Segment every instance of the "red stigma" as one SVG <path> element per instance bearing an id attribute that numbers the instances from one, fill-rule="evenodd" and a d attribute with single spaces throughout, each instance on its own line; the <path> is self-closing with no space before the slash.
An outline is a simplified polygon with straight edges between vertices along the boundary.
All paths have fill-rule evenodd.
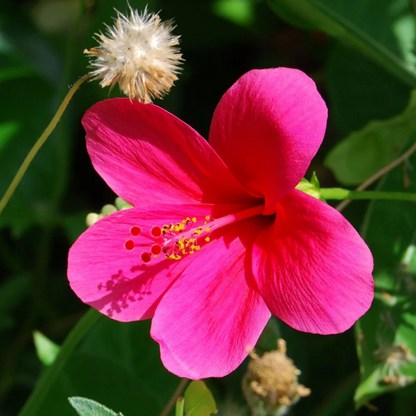
<path id="1" fill-rule="evenodd" d="M 156 226 L 154 226 L 150 231 L 151 236 L 156 238 L 161 236 L 162 235 L 162 231 L 160 227 Z"/>
<path id="2" fill-rule="evenodd" d="M 151 254 L 155 256 L 159 255 L 161 253 L 162 249 L 162 248 L 159 244 L 155 244 L 151 246 Z"/>
<path id="3" fill-rule="evenodd" d="M 136 237 L 139 236 L 142 230 L 141 229 L 139 226 L 134 226 L 130 229 L 130 233 L 134 236 Z"/>
<path id="4" fill-rule="evenodd" d="M 151 259 L 151 254 L 147 252 L 145 252 L 141 253 L 141 256 L 140 256 L 143 263 L 149 263 Z"/>
<path id="5" fill-rule="evenodd" d="M 134 249 L 135 245 L 133 241 L 131 240 L 127 240 L 124 245 L 125 248 L 130 251 Z"/>

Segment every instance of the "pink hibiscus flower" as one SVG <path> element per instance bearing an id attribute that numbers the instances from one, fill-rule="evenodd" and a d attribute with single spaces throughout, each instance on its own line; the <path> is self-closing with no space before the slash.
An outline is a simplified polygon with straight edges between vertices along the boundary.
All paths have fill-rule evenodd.
<path id="1" fill-rule="evenodd" d="M 323 202 L 295 189 L 320 145 L 325 132 L 327 109 L 312 80 L 300 71 L 286 68 L 252 70 L 240 78 L 223 96 L 214 113 L 208 143 L 191 127 L 161 108 L 124 99 L 112 99 L 95 104 L 84 116 L 83 123 L 87 132 L 87 146 L 94 168 L 116 193 L 135 207 L 117 212 L 100 220 L 79 237 L 69 252 L 68 276 L 72 288 L 83 301 L 119 322 L 152 318 L 151 336 L 160 344 L 162 360 L 167 369 L 179 376 L 195 379 L 226 375 L 235 369 L 247 355 L 249 348 L 254 346 L 272 313 L 295 329 L 318 334 L 332 334 L 344 331 L 367 311 L 373 298 L 372 256 L 364 241 L 340 213 Z"/>

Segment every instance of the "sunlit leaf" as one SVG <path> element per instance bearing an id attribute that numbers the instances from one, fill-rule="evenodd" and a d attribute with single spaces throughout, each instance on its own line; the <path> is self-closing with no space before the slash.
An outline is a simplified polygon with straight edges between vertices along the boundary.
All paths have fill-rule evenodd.
<path id="1" fill-rule="evenodd" d="M 72 397 L 68 399 L 70 403 L 80 416 L 123 416 L 122 413 L 116 413 L 99 403 L 90 399 L 85 398 L 81 397 Z"/>
<path id="2" fill-rule="evenodd" d="M 217 410 L 214 398 L 213 398 L 212 394 L 203 381 L 192 381 L 188 387 L 185 392 L 185 416 L 209 416 L 217 413 Z"/>
<path id="3" fill-rule="evenodd" d="M 46 366 L 51 365 L 54 361 L 60 350 L 60 347 L 40 332 L 38 331 L 34 331 L 33 336 L 35 346 L 38 357 L 41 362 Z"/>

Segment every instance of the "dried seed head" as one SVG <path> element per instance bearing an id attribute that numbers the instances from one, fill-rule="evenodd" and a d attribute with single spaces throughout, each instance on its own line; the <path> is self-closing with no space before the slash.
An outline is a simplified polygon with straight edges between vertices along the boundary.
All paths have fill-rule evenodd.
<path id="1" fill-rule="evenodd" d="M 90 65 L 93 69 L 91 73 L 93 79 L 101 79 L 100 85 L 104 87 L 108 86 L 112 87 L 118 83 L 121 90 L 132 99 L 136 99 L 147 104 L 155 98 L 160 98 L 167 94 L 177 77 L 182 58 L 178 48 L 179 37 L 171 34 L 173 27 L 171 22 L 161 22 L 159 15 L 148 13 L 146 8 L 141 14 L 130 7 L 130 16 L 127 17 L 117 11 L 118 16 L 113 27 L 107 26 L 107 34 L 97 34 L 96 38 L 99 43 L 98 47 L 83 51 L 91 57 Z"/>
<path id="2" fill-rule="evenodd" d="M 289 407 L 298 401 L 300 397 L 307 397 L 311 390 L 302 385 L 298 384 L 298 377 L 300 372 L 286 355 L 286 343 L 281 338 L 278 342 L 278 350 L 265 353 L 261 358 L 254 353 L 249 354 L 251 358 L 247 372 L 243 380 L 243 390 L 254 415 L 281 415 L 285 414 Z"/>

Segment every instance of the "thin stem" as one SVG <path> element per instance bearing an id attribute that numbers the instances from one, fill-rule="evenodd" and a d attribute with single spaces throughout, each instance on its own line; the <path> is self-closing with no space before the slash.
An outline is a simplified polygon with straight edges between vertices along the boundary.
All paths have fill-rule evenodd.
<path id="1" fill-rule="evenodd" d="M 75 349 L 93 326 L 101 315 L 97 310 L 91 308 L 83 317 L 72 330 L 66 339 L 60 350 L 60 351 L 53 364 L 47 368 L 39 380 L 34 390 L 22 409 L 19 414 L 19 416 L 31 416 L 38 415 L 38 413 L 40 406 L 54 384 L 61 371 Z"/>
<path id="2" fill-rule="evenodd" d="M 184 399 L 183 397 L 179 397 L 176 402 L 175 416 L 183 416 L 184 412 Z"/>
<path id="3" fill-rule="evenodd" d="M 79 10 L 77 17 L 72 26 L 68 34 L 66 43 L 65 60 L 64 76 L 62 78 L 64 82 L 62 86 L 65 87 L 70 79 L 71 70 L 73 66 L 74 57 L 73 53 L 75 46 L 79 47 L 76 44 L 76 38 L 80 26 L 84 17 L 85 12 L 86 8 L 85 4 L 85 0 L 78 0 L 78 4 Z M 61 91 L 63 96 L 64 90 Z"/>
<path id="4" fill-rule="evenodd" d="M 167 404 L 160 415 L 161 416 L 168 416 L 168 415 L 177 401 L 178 397 L 180 396 L 182 392 L 185 388 L 189 381 L 188 379 L 184 378 L 183 378 L 178 385 L 178 386 Z"/>
<path id="5" fill-rule="evenodd" d="M 348 190 L 341 188 L 321 188 L 320 193 L 325 199 L 342 200 L 390 200 L 411 201 L 416 202 L 416 193 L 398 192 L 374 191 L 364 191 Z"/>
<path id="6" fill-rule="evenodd" d="M 9 201 L 30 164 L 42 146 L 55 128 L 57 124 L 69 103 L 74 94 L 81 84 L 88 79 L 90 75 L 88 74 L 81 78 L 72 86 L 49 124 L 43 133 L 36 142 L 26 157 L 5 193 L 0 201 L 0 215 Z"/>
<path id="7" fill-rule="evenodd" d="M 368 187 L 383 176 L 389 172 L 401 163 L 410 157 L 416 150 L 416 141 L 408 150 L 399 157 L 384 167 L 364 182 L 359 186 L 357 187 L 356 191 L 362 191 Z M 344 209 L 352 200 L 345 200 L 336 207 L 337 210 L 340 211 Z"/>

